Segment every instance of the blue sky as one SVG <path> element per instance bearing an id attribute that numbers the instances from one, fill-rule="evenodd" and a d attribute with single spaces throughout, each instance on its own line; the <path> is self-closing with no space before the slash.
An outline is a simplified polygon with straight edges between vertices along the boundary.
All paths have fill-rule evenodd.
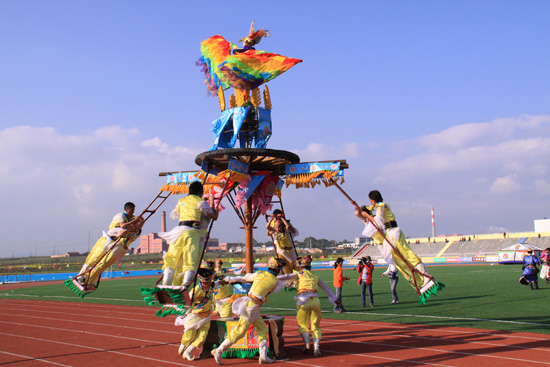
<path id="1" fill-rule="evenodd" d="M 268 147 L 296 152 L 303 161 L 346 159 L 350 165 L 343 188 L 358 202 L 366 202 L 368 190 L 378 189 L 392 207 L 404 232 L 411 237 L 431 235 L 430 206 L 435 208 L 437 234 L 533 231 L 533 220 L 550 216 L 550 72 L 550 26 L 547 20 L 550 4 L 546 1 L 415 2 L 401 1 L 350 1 L 338 6 L 333 1 L 229 2 L 64 1 L 0 1 L 0 199 L 1 257 L 88 249 L 88 236 L 93 243 L 126 201 L 135 201 L 140 212 L 155 196 L 164 182 L 157 172 L 195 169 L 194 156 L 212 147 L 211 121 L 219 116 L 218 100 L 208 97 L 198 68 L 199 42 L 217 33 L 234 43 L 247 34 L 251 20 L 272 32 L 257 48 L 304 60 L 269 84 L 273 103 L 273 134 Z M 311 190 L 286 189 L 282 195 L 286 212 L 304 236 L 351 241 L 363 230 L 348 201 L 334 188 L 322 188 Z M 245 241 L 234 213 L 226 210 L 214 227 L 213 236 L 224 242 Z M 160 215 L 153 216 L 145 226 L 146 232 L 160 230 Z M 255 239 L 268 240 L 259 221 Z M 162 209 L 170 211 L 178 198 L 171 198 Z"/>

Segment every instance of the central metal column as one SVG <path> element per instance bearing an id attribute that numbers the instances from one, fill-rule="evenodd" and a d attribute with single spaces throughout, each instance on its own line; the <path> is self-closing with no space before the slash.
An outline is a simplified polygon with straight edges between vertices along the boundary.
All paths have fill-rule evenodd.
<path id="1" fill-rule="evenodd" d="M 247 273 L 254 273 L 254 264 L 253 241 L 253 228 L 252 207 L 252 203 L 250 198 L 245 203 L 245 208 L 244 212 L 245 220 L 244 226 L 245 232 L 245 243 L 246 265 L 246 269 Z"/>

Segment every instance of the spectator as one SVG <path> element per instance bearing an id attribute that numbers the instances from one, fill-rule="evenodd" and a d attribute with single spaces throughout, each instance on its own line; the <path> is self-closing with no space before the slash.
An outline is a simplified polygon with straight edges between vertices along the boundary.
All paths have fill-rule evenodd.
<path id="1" fill-rule="evenodd" d="M 336 303 L 334 307 L 334 313 L 341 313 L 346 311 L 342 303 L 342 288 L 344 280 L 349 280 L 349 278 L 343 276 L 343 270 L 342 266 L 344 261 L 342 258 L 338 258 L 334 263 L 333 278 L 333 285 L 335 289 L 336 298 L 339 303 Z"/>
<path id="2" fill-rule="evenodd" d="M 534 255 L 531 249 L 529 249 L 526 256 L 524 256 L 523 263 L 523 273 L 520 279 L 520 283 L 525 285 L 529 285 L 531 290 L 535 289 L 539 289 L 538 284 L 537 275 L 539 271 L 538 267 L 537 267 L 540 263 L 538 258 Z"/>
<path id="3" fill-rule="evenodd" d="M 397 269 L 394 264 L 389 264 L 388 268 L 383 274 L 382 272 L 382 276 L 388 276 L 389 281 L 392 294 L 392 300 L 391 304 L 395 304 L 399 303 L 398 296 L 397 297 L 396 287 L 399 279 L 398 277 L 398 273 Z"/>
<path id="4" fill-rule="evenodd" d="M 546 284 L 550 284 L 550 248 L 546 248 L 542 253 L 540 259 L 540 260 L 542 264 L 540 274 L 540 278 L 546 280 Z"/>
<path id="5" fill-rule="evenodd" d="M 372 274 L 374 270 L 374 266 L 371 261 L 371 257 L 367 256 L 360 259 L 358 265 L 357 270 L 359 274 L 358 283 L 361 287 L 361 295 L 362 307 L 366 307 L 366 289 L 368 292 L 370 307 L 374 307 L 373 295 L 372 288 Z"/>

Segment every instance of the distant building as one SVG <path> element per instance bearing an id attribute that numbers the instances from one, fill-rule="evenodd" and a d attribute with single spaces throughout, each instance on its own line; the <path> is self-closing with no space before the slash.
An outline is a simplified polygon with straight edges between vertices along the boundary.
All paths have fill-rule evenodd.
<path id="1" fill-rule="evenodd" d="M 545 219 L 535 220 L 534 221 L 534 231 L 537 232 L 550 232 L 550 219 L 549 219 L 543 218 Z"/>
<path id="2" fill-rule="evenodd" d="M 134 253 L 146 254 L 155 253 L 161 253 L 168 250 L 168 245 L 165 240 L 159 237 L 157 233 L 150 233 L 140 237 L 140 244 L 136 249 L 135 247 Z"/>
<path id="3" fill-rule="evenodd" d="M 54 255 L 49 256 L 52 258 L 63 258 L 67 257 L 82 256 L 83 254 L 79 252 L 68 252 L 64 254 Z"/>
<path id="4" fill-rule="evenodd" d="M 357 246 L 364 245 L 364 244 L 372 242 L 373 239 L 370 237 L 360 236 L 355 238 L 355 243 Z"/>
<path id="5" fill-rule="evenodd" d="M 213 239 L 211 240 L 210 240 L 207 246 L 206 251 L 219 252 L 235 252 L 235 251 L 240 249 L 240 250 L 244 249 L 245 245 L 242 243 L 219 243 L 218 239 Z M 215 244 L 211 241 L 215 240 Z"/>

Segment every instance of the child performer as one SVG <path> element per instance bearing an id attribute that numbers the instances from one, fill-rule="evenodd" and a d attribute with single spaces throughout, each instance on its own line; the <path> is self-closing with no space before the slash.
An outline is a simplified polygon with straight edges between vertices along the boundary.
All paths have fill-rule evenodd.
<path id="1" fill-rule="evenodd" d="M 215 310 L 222 318 L 227 317 L 233 317 L 232 309 L 232 305 L 229 301 L 231 297 L 231 290 L 228 284 L 218 284 L 214 289 Z M 221 259 L 217 259 L 215 264 L 215 268 L 214 270 L 216 278 L 220 279 L 224 277 L 227 272 L 227 268 L 223 268 L 223 262 Z"/>
<path id="2" fill-rule="evenodd" d="M 250 291 L 246 297 L 242 297 L 235 301 L 233 305 L 233 312 L 240 315 L 238 326 L 234 328 L 228 333 L 227 337 L 218 348 L 214 349 L 211 353 L 219 365 L 224 365 L 221 355 L 237 341 L 244 336 L 251 325 L 255 326 L 258 337 L 259 349 L 260 353 L 259 362 L 261 364 L 274 362 L 274 360 L 268 357 L 268 329 L 260 314 L 263 303 L 267 301 L 267 296 L 272 293 L 276 293 L 283 288 L 284 283 L 277 278 L 282 268 L 286 265 L 286 261 L 281 258 L 270 258 L 267 263 L 268 271 L 247 274 L 241 277 L 227 277 L 223 279 L 231 284 L 235 282 L 253 282 Z"/>
<path id="3" fill-rule="evenodd" d="M 272 237 L 277 250 L 277 255 L 284 258 L 287 264 L 284 269 L 284 274 L 289 274 L 298 269 L 296 262 L 296 252 L 293 245 L 293 238 L 299 234 L 297 229 L 294 227 L 285 219 L 281 210 L 278 209 L 273 212 L 271 219 L 266 225 L 267 235 Z"/>
<path id="4" fill-rule="evenodd" d="M 192 293 L 193 302 L 188 312 L 185 316 L 177 316 L 175 323 L 176 326 L 184 326 L 185 329 L 178 352 L 185 359 L 191 361 L 199 358 L 209 330 L 212 311 L 212 301 L 213 291 L 212 289 L 214 274 L 212 270 L 204 268 L 200 268 L 196 274 L 200 282 L 194 289 Z"/>
<path id="5" fill-rule="evenodd" d="M 311 324 L 311 333 L 313 338 L 314 356 L 316 357 L 321 355 L 320 349 L 321 331 L 320 323 L 322 318 L 321 311 L 321 307 L 318 294 L 318 289 L 321 289 L 327 295 L 330 302 L 337 305 L 341 306 L 341 304 L 327 285 L 317 276 L 311 272 L 311 255 L 297 259 L 300 270 L 291 274 L 279 276 L 279 280 L 297 281 L 298 295 L 293 298 L 297 301 L 297 321 L 299 326 L 299 330 L 305 345 L 303 352 L 306 353 L 310 351 L 310 340 L 308 324 Z"/>

